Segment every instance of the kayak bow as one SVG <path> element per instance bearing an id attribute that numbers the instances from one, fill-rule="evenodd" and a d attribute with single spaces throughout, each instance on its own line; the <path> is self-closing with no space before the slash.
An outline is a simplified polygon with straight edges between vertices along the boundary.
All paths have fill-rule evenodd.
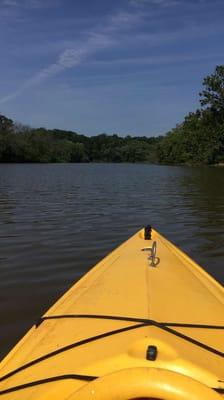
<path id="1" fill-rule="evenodd" d="M 110 400 L 146 398 L 181 400 L 220 400 L 224 394 L 224 291 L 220 285 L 185 254 L 149 226 L 137 233 L 100 262 L 65 294 L 31 329 L 0 364 L 0 394 L 3 399 L 24 400 L 47 400 L 52 399 L 65 400 L 106 399 Z"/>

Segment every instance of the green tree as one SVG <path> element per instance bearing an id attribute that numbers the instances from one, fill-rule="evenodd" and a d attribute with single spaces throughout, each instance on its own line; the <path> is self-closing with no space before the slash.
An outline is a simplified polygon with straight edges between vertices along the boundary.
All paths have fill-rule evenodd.
<path id="1" fill-rule="evenodd" d="M 88 161 L 88 158 L 85 152 L 85 147 L 83 143 L 72 143 L 72 141 L 70 145 L 71 157 L 71 162 L 83 162 Z"/>
<path id="2" fill-rule="evenodd" d="M 212 110 L 216 112 L 224 114 L 224 65 L 220 65 L 215 68 L 215 72 L 204 79 L 203 84 L 204 88 L 200 94 L 201 99 L 200 102 L 203 107 L 206 106 Z"/>
<path id="3" fill-rule="evenodd" d="M 12 131 L 13 127 L 13 121 L 5 116 L 1 114 L 0 115 L 0 133 L 4 133 L 8 132 L 7 133 Z"/>

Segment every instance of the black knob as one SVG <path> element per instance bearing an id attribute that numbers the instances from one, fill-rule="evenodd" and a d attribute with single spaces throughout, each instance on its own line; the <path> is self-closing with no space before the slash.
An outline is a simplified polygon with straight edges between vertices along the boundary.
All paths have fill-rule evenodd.
<path id="1" fill-rule="evenodd" d="M 149 225 L 145 227 L 144 230 L 144 239 L 147 240 L 151 240 L 151 237 L 152 229 L 150 225 Z"/>
<path id="2" fill-rule="evenodd" d="M 146 355 L 146 359 L 150 361 L 155 361 L 157 357 L 158 351 L 156 346 L 152 345 L 148 346 Z"/>

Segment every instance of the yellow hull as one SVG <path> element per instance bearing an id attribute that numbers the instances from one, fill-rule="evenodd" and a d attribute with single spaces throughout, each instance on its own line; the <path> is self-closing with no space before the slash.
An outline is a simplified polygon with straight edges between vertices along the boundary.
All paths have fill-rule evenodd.
<path id="1" fill-rule="evenodd" d="M 130 399 L 143 398 L 209 400 L 221 399 L 224 393 L 224 290 L 217 282 L 182 252 L 155 231 L 147 231 L 141 230 L 104 259 L 69 290 L 31 329 L 0 364 L 0 394 L 3 399 L 24 400 L 28 399 L 41 400 Z M 155 241 L 157 246 L 150 250 Z"/>

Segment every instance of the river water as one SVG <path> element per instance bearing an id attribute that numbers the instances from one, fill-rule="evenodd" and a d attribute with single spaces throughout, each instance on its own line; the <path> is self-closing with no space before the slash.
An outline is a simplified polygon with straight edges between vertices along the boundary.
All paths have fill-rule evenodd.
<path id="1" fill-rule="evenodd" d="M 130 164 L 14 164 L 0 164 L 0 319 L 1 323 L 0 336 L 0 356 L 3 356 L 38 318 L 65 290 L 111 250 L 143 226 L 150 224 L 185 251 L 220 282 L 224 283 L 224 169 L 208 167 L 199 168 L 158 166 Z"/>

